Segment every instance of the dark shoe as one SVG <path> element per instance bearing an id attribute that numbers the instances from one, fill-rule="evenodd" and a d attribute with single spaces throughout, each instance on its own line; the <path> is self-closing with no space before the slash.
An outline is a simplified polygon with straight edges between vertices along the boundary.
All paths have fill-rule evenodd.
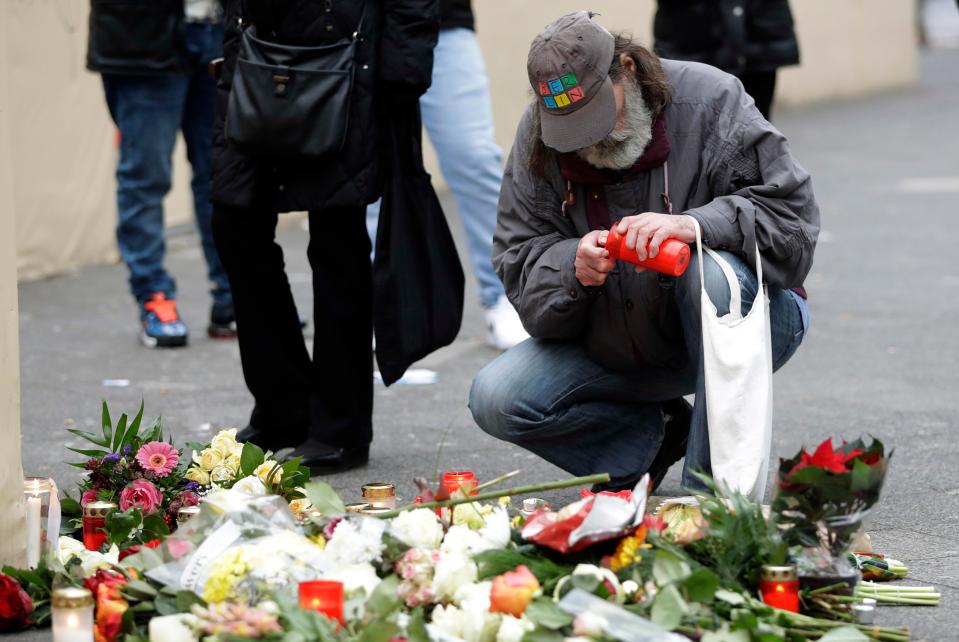
<path id="1" fill-rule="evenodd" d="M 367 465 L 368 459 L 369 445 L 344 448 L 336 447 L 317 441 L 308 439 L 297 447 L 277 454 L 278 458 L 286 460 L 296 457 L 301 457 L 301 464 L 309 468 L 312 475 L 320 475 L 341 472 Z"/>
<path id="2" fill-rule="evenodd" d="M 175 300 L 167 298 L 163 292 L 152 293 L 151 298 L 141 304 L 141 342 L 147 347 L 179 347 L 187 345 L 188 339 L 188 331 L 186 326 L 179 317 Z"/>
<path id="3" fill-rule="evenodd" d="M 652 485 L 649 493 L 653 494 L 659 487 L 666 475 L 671 465 L 684 457 L 687 445 L 692 411 L 691 407 L 682 397 L 662 403 L 662 409 L 664 416 L 664 434 L 663 443 L 648 470 Z M 609 491 L 614 492 L 625 490 L 633 490 L 641 478 L 641 474 L 620 478 L 615 478 L 603 484 L 597 484 L 592 487 L 593 492 Z"/>
<path id="4" fill-rule="evenodd" d="M 281 450 L 289 450 L 293 446 L 303 441 L 306 433 L 305 429 L 292 431 L 286 430 L 280 430 L 266 431 L 255 428 L 251 425 L 248 425 L 237 433 L 236 440 L 242 443 L 251 442 L 263 449 L 276 453 Z"/>
<path id="5" fill-rule="evenodd" d="M 214 303 L 211 309 L 210 322 L 208 329 L 208 336 L 213 339 L 233 339 L 237 336 L 236 325 L 235 310 L 232 302 L 227 303 Z"/>

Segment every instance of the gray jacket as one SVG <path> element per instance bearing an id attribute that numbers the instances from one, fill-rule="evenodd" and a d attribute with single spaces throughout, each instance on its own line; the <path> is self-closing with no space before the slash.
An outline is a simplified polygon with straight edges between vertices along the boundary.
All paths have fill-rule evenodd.
<path id="1" fill-rule="evenodd" d="M 578 186 L 574 205 L 562 212 L 566 183 L 554 159 L 549 160 L 544 178 L 532 173 L 527 158 L 532 129 L 531 114 L 528 110 L 519 126 L 503 179 L 493 250 L 493 263 L 528 332 L 534 337 L 583 341 L 590 357 L 608 368 L 626 371 L 645 365 L 681 369 L 687 360 L 673 292 L 660 286 L 657 274 L 616 268 L 602 288 L 584 288 L 575 277 L 574 260 L 580 238 L 590 231 L 584 206 L 590 190 L 604 189 L 611 220 L 646 211 L 663 212 L 663 168 L 650 169 L 627 182 L 612 185 Z M 754 266 L 754 244 L 758 242 L 768 285 L 786 288 L 801 286 L 811 267 L 819 226 L 819 213 L 808 174 L 793 157 L 785 137 L 761 116 L 735 77 L 703 64 L 665 60 L 661 61 L 673 90 L 672 103 L 666 112 L 667 132 L 671 147 L 669 158 L 669 190 L 675 213 L 689 214 L 699 220 L 707 246 L 732 251 Z"/>

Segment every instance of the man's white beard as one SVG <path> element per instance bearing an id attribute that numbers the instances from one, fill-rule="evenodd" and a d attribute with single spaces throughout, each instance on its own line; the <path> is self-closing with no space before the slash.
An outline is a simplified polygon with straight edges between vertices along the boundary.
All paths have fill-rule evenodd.
<path id="1" fill-rule="evenodd" d="M 603 140 L 591 146 L 576 151 L 577 155 L 592 166 L 603 169 L 626 170 L 633 166 L 642 155 L 652 138 L 652 115 L 643 98 L 641 89 L 637 83 L 628 77 L 623 83 L 624 99 L 622 126 L 615 129 Z"/>

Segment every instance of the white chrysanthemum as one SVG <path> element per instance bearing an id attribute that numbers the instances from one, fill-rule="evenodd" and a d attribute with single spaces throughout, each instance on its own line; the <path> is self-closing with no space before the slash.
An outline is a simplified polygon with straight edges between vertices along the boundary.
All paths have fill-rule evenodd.
<path id="1" fill-rule="evenodd" d="M 477 577 L 477 567 L 468 553 L 442 553 L 435 567 L 432 583 L 432 590 L 437 600 L 453 599 L 462 588 L 475 582 Z M 488 607 L 489 598 L 488 591 L 486 598 Z"/>
<path id="2" fill-rule="evenodd" d="M 326 551 L 333 561 L 341 565 L 369 563 L 379 561 L 384 547 L 382 536 L 386 525 L 383 520 L 372 518 L 366 518 L 358 521 L 343 520 L 337 525 L 333 535 L 326 545 Z"/>
<path id="3" fill-rule="evenodd" d="M 403 512 L 391 521 L 391 531 L 398 539 L 412 548 L 435 549 L 439 547 L 443 539 L 443 529 L 435 513 L 429 509 L 417 509 Z"/>

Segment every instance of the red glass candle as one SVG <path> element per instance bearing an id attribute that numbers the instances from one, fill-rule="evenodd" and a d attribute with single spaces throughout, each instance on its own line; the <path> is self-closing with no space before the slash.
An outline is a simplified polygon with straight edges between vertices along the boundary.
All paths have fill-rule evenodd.
<path id="1" fill-rule="evenodd" d="M 762 601 L 767 605 L 784 610 L 799 613 L 799 581 L 795 566 L 782 566 L 764 565 L 761 571 L 760 592 Z"/>
<path id="2" fill-rule="evenodd" d="M 479 485 L 474 473 L 470 471 L 448 471 L 443 474 L 442 482 L 450 496 L 457 491 L 461 491 L 468 495 L 473 495 L 477 494 L 476 487 Z"/>
<path id="3" fill-rule="evenodd" d="M 299 603 L 302 609 L 316 611 L 339 623 L 344 624 L 343 612 L 344 604 L 344 587 L 342 583 L 337 581 L 328 581 L 319 580 L 299 583 Z"/>
<path id="4" fill-rule="evenodd" d="M 85 548 L 92 551 L 98 551 L 106 541 L 107 537 L 105 526 L 107 516 L 118 509 L 117 504 L 107 501 L 92 501 L 84 506 L 82 519 L 83 541 Z"/>

